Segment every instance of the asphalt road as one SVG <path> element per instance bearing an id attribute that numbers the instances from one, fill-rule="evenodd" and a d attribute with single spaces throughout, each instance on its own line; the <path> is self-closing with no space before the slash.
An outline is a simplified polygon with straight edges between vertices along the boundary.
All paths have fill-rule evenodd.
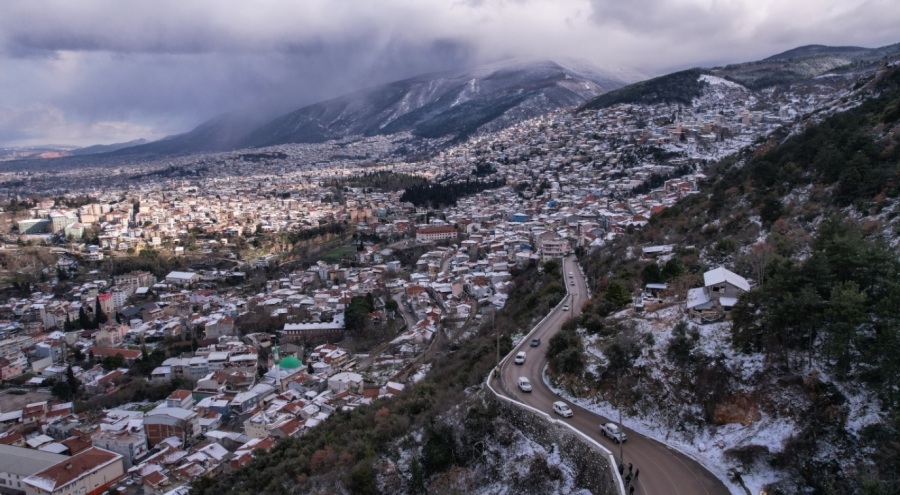
<path id="1" fill-rule="evenodd" d="M 546 363 L 545 352 L 549 340 L 568 318 L 578 315 L 583 304 L 588 299 L 585 280 L 575 263 L 574 256 L 564 259 L 563 270 L 569 292 L 567 299 L 571 310 L 565 312 L 561 305 L 550 314 L 528 338 L 523 341 L 513 352 L 525 351 L 527 356 L 524 365 L 515 365 L 512 358 L 506 360 L 501 367 L 502 386 L 500 391 L 510 397 L 553 415 L 552 403 L 560 399 L 542 381 L 541 372 Z M 670 449 L 663 444 L 627 429 L 628 440 L 622 446 L 625 467 L 630 463 L 641 472 L 635 484 L 635 494 L 684 495 L 729 495 L 729 491 L 721 481 L 695 461 L 682 454 Z M 608 448 L 618 461 L 620 457 L 620 446 L 600 434 L 598 425 L 611 421 L 570 403 L 574 416 L 566 419 L 571 425 Z M 517 385 L 517 378 L 525 375 L 531 382 L 534 391 L 528 393 L 522 392 Z M 530 348 L 530 340 L 536 337 L 541 339 L 540 347 Z M 567 276 L 570 271 L 574 277 Z"/>

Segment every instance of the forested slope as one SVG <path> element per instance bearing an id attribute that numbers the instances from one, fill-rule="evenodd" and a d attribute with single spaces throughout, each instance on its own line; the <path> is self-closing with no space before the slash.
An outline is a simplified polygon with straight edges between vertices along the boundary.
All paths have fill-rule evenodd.
<path id="1" fill-rule="evenodd" d="M 711 168 L 702 190 L 652 219 L 642 231 L 619 237 L 610 245 L 589 255 L 583 262 L 597 296 L 585 313 L 550 347 L 558 355 L 551 367 L 558 385 L 581 397 L 619 397 L 627 414 L 651 416 L 671 430 L 671 439 L 714 438 L 727 445 L 731 424 L 743 424 L 737 430 L 772 432 L 776 425 L 789 432 L 777 443 L 762 434 L 722 447 L 733 471 L 749 478 L 761 472 L 776 473 L 768 493 L 899 493 L 900 485 L 900 255 L 900 68 L 885 68 L 846 102 L 847 110 L 823 119 L 813 115 L 805 127 L 783 132 Z M 687 288 L 702 286 L 702 273 L 722 264 L 754 283 L 733 311 L 733 322 L 710 325 L 689 325 L 679 311 Z M 668 282 L 675 304 L 648 317 L 625 310 L 633 295 L 648 282 Z M 640 245 L 673 244 L 674 255 L 663 261 L 640 259 Z"/>

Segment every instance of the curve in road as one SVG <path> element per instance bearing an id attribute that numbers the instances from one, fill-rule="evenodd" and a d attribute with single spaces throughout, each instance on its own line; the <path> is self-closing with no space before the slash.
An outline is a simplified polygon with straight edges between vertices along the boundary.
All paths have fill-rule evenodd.
<path id="1" fill-rule="evenodd" d="M 696 461 L 662 443 L 627 429 L 628 440 L 621 446 L 600 434 L 599 425 L 611 421 L 565 400 L 575 414 L 566 420 L 574 427 L 607 448 L 626 466 L 630 465 L 640 470 L 640 474 L 634 483 L 637 494 L 694 495 L 727 495 L 731 492 L 721 481 Z M 549 340 L 569 318 L 579 315 L 583 304 L 588 300 L 586 280 L 571 255 L 563 260 L 562 269 L 569 292 L 564 302 L 559 305 L 502 361 L 499 374 L 502 383 L 501 392 L 511 398 L 535 408 L 552 414 L 552 403 L 561 399 L 543 382 L 542 375 L 547 362 L 545 350 Z M 522 392 L 517 385 L 517 378 L 524 375 L 531 381 L 533 389 L 530 393 Z M 518 365 L 508 358 L 521 351 L 526 353 L 525 364 Z M 541 338 L 539 347 L 530 347 L 531 338 Z M 565 310 L 566 301 L 570 309 Z"/>

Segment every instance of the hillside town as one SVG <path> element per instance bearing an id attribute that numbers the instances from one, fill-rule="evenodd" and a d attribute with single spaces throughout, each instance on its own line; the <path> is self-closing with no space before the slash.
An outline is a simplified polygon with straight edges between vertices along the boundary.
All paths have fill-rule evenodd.
<path id="1" fill-rule="evenodd" d="M 455 145 L 423 161 L 406 161 L 393 153 L 404 139 L 379 137 L 168 159 L 144 164 L 138 181 L 127 166 L 91 184 L 66 181 L 64 174 L 35 171 L 0 173 L 0 192 L 15 202 L 35 201 L 19 211 L 7 211 L 2 254 L 13 260 L 36 248 L 52 254 L 52 265 L 23 267 L 21 291 L 0 304 L 0 378 L 7 385 L 0 400 L 0 488 L 28 494 L 92 492 L 99 485 L 129 493 L 185 494 L 197 478 L 237 470 L 285 437 L 298 437 L 336 413 L 400 394 L 428 369 L 428 352 L 436 340 L 460 338 L 461 332 L 505 305 L 516 269 L 601 247 L 618 234 L 640 228 L 677 201 L 698 192 L 705 166 L 842 97 L 840 86 L 816 85 L 799 95 L 783 91 L 763 101 L 736 84 L 704 75 L 707 88 L 694 105 L 619 105 L 588 113 L 557 112 Z M 384 171 L 446 183 L 499 177 L 505 186 L 462 197 L 439 211 L 402 201 L 403 191 L 344 185 L 346 179 Z M 351 248 L 336 258 L 305 263 L 290 259 L 291 245 L 305 231 L 318 238 L 343 239 Z M 709 289 L 726 280 L 745 292 L 746 280 L 722 268 L 689 295 L 688 310 L 700 312 L 720 301 Z M 162 273 L 139 269 L 115 274 L 115 262 L 139 256 L 183 259 L 183 268 Z M 135 384 L 162 395 L 118 401 Z M 645 256 L 667 247 L 645 247 Z M 384 337 L 368 343 L 365 332 Z"/>

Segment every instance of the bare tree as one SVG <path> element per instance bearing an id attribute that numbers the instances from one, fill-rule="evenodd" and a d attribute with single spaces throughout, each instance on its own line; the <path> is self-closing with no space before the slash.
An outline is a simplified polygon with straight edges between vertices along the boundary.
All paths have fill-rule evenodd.
<path id="1" fill-rule="evenodd" d="M 764 283 L 765 272 L 767 268 L 775 258 L 776 254 L 775 248 L 769 243 L 764 241 L 751 245 L 744 257 L 744 261 L 752 272 L 754 277 L 761 287 Z"/>

